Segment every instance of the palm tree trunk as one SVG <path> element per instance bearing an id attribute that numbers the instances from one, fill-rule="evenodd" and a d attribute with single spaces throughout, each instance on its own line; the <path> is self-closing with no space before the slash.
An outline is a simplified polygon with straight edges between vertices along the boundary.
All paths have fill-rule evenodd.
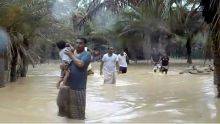
<path id="1" fill-rule="evenodd" d="M 217 39 L 215 34 L 212 35 L 212 40 L 213 40 L 212 42 L 212 46 L 214 58 L 214 69 L 215 67 L 214 72 L 214 84 L 215 84 L 217 88 L 218 94 L 217 96 L 220 97 L 220 55 L 218 50 L 219 48 L 219 43 L 218 39 Z"/>
<path id="2" fill-rule="evenodd" d="M 220 6 L 220 1 L 218 0 L 211 0 L 213 1 L 207 0 L 201 0 L 201 1 L 200 5 L 203 6 L 203 11 L 202 13 L 205 18 L 204 18 L 207 23 L 210 24 L 210 28 L 212 32 L 212 37 L 211 35 L 212 41 L 212 47 L 214 59 L 214 85 L 215 83 L 217 87 L 218 95 L 216 96 L 220 97 L 220 61 L 219 46 L 220 34 L 219 30 L 220 26 L 220 19 L 219 21 L 220 14 L 218 10 L 219 10 Z"/>
<path id="3" fill-rule="evenodd" d="M 17 64 L 17 60 L 18 56 L 17 50 L 15 47 L 13 48 L 14 52 L 12 56 L 11 66 L 10 79 L 11 82 L 15 82 L 17 79 L 17 67 L 16 69 Z"/>
<path id="4" fill-rule="evenodd" d="M 188 64 L 192 64 L 191 51 L 191 41 L 192 39 L 190 35 L 187 39 L 186 47 L 187 51 L 187 62 Z"/>
<path id="5" fill-rule="evenodd" d="M 150 60 L 151 48 L 151 42 L 149 34 L 148 36 L 147 33 L 145 33 L 143 37 L 144 38 L 143 47 L 144 58 L 147 60 Z"/>
<path id="6" fill-rule="evenodd" d="M 26 77 L 26 76 L 28 69 L 28 60 L 26 56 L 23 56 L 22 58 L 22 62 L 21 73 L 21 77 Z"/>

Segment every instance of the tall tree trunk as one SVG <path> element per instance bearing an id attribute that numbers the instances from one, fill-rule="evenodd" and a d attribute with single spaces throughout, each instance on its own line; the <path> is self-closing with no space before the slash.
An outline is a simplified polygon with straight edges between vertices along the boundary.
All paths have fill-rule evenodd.
<path id="1" fill-rule="evenodd" d="M 26 76 L 28 69 L 28 60 L 26 56 L 22 56 L 22 61 L 21 74 L 20 76 L 22 77 L 26 77 Z"/>
<path id="2" fill-rule="evenodd" d="M 26 73 L 27 75 L 29 61 L 27 53 L 29 48 L 30 43 L 28 39 L 28 38 L 25 37 L 23 43 L 23 47 L 20 48 L 21 63 L 22 67 L 21 68 L 21 75 L 19 76 L 23 77 L 26 77 Z M 55 51 L 56 45 L 53 45 L 52 50 L 53 48 L 54 53 Z M 32 61 L 30 60 L 32 63 L 33 65 L 33 59 Z"/>
<path id="3" fill-rule="evenodd" d="M 11 82 L 15 82 L 17 79 L 17 67 L 16 69 L 17 64 L 17 60 L 18 56 L 17 50 L 14 46 L 13 50 L 12 55 L 13 53 L 12 57 L 11 66 L 10 79 Z"/>
<path id="4" fill-rule="evenodd" d="M 143 47 L 144 58 L 147 60 L 150 60 L 151 48 L 151 40 L 149 34 L 148 36 L 146 32 L 143 37 L 144 38 Z"/>
<path id="5" fill-rule="evenodd" d="M 220 45 L 218 39 L 219 38 L 217 38 L 215 33 L 213 33 L 212 36 L 212 41 L 213 39 L 212 44 L 213 42 L 212 46 L 214 59 L 214 84 L 215 84 L 217 88 L 218 94 L 217 96 L 220 97 L 220 61 L 219 46 Z"/>
<path id="6" fill-rule="evenodd" d="M 213 45 L 212 39 L 210 35 L 210 33 L 205 34 L 208 35 L 205 37 L 208 37 L 207 40 L 205 47 L 204 56 L 205 61 L 204 59 L 204 65 L 205 65 L 207 60 L 210 61 L 211 61 L 212 57 L 213 57 L 212 52 L 212 43 Z"/>
<path id="7" fill-rule="evenodd" d="M 192 64 L 191 51 L 191 44 L 192 36 L 189 36 L 187 39 L 186 47 L 187 51 L 187 62 L 188 64 Z"/>
<path id="8" fill-rule="evenodd" d="M 202 14 L 205 18 L 204 19 L 209 25 L 210 23 L 210 28 L 212 32 L 212 40 L 213 44 L 212 45 L 214 60 L 214 68 L 215 66 L 214 73 L 214 84 L 216 84 L 218 93 L 218 97 L 220 97 L 220 59 L 219 48 L 220 34 L 219 30 L 220 26 L 220 19 L 219 21 L 220 14 L 218 10 L 220 9 L 220 1 L 218 0 L 211 0 L 213 1 L 207 0 L 201 0 L 201 1 L 200 5 L 204 7 L 203 8 Z"/>

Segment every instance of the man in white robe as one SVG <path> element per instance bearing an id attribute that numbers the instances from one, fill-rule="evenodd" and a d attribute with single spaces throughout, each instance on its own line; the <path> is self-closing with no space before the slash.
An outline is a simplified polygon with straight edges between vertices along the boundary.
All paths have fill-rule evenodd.
<path id="1" fill-rule="evenodd" d="M 104 54 L 104 56 L 102 58 L 100 69 L 100 75 L 104 74 L 104 83 L 113 84 L 117 83 L 116 82 L 116 74 L 118 67 L 119 69 L 118 62 L 118 56 L 112 52 L 114 52 L 114 51 L 113 47 L 109 47 L 108 49 L 108 53 Z"/>

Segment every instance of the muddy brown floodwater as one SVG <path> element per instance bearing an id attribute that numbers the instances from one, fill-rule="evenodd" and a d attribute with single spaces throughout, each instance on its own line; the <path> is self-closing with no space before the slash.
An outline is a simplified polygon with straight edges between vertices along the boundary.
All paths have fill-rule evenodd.
<path id="1" fill-rule="evenodd" d="M 89 123 L 95 123 L 102 122 L 106 123 L 111 122 L 121 122 L 125 123 L 130 122 L 154 122 L 152 123 L 161 122 L 185 122 L 183 123 L 191 122 L 195 123 L 198 122 L 202 122 L 206 123 L 211 122 L 220 123 L 220 99 L 216 99 L 215 95 L 216 93 L 215 87 L 213 84 L 213 74 L 204 75 L 178 74 L 184 68 L 179 66 L 173 67 L 171 66 L 167 76 L 159 73 L 153 74 L 152 67 L 142 64 L 134 65 L 136 64 L 129 65 L 128 73 L 123 75 L 118 75 L 116 85 L 103 84 L 103 77 L 99 75 L 99 63 L 95 63 L 94 65 L 95 74 L 88 77 L 86 115 L 86 120 L 83 121 L 73 120 L 57 116 L 56 98 L 58 91 L 55 85 L 58 80 L 60 70 L 59 69 L 58 64 L 48 64 L 38 65 L 37 68 L 30 68 L 27 78 L 21 78 L 15 83 L 8 83 L 6 87 L 0 89 L 0 122 L 49 122 L 53 123 L 58 122 L 64 123 L 68 122 Z"/>

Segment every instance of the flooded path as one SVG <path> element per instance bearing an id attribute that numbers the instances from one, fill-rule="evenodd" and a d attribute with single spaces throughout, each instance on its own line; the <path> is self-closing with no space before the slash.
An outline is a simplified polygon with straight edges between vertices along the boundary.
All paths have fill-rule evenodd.
<path id="1" fill-rule="evenodd" d="M 216 99 L 215 95 L 215 91 L 212 74 L 208 75 L 195 75 L 187 74 L 179 75 L 178 73 L 183 67 L 173 68 L 171 67 L 167 75 L 163 75 L 159 73 L 154 74 L 150 66 L 142 65 L 130 65 L 127 74 L 123 75 L 118 75 L 116 85 L 103 84 L 103 77 L 99 75 L 99 66 L 95 65 L 95 74 L 88 77 L 87 93 L 86 120 L 84 121 L 73 120 L 57 116 L 56 96 L 58 91 L 55 86 L 59 75 L 59 69 L 57 64 L 43 64 L 34 69 L 30 68 L 27 78 L 21 78 L 17 83 L 8 83 L 7 87 L 0 89 L 0 122 L 49 122 L 53 123 L 58 122 L 64 123 L 69 122 L 87 123 L 110 122 L 121 122 L 125 123 L 130 122 L 154 122 L 152 123 L 161 122 L 185 122 L 183 123 L 192 122 L 194 123 L 199 122 L 209 123 L 210 122 L 220 123 L 220 99 Z"/>

